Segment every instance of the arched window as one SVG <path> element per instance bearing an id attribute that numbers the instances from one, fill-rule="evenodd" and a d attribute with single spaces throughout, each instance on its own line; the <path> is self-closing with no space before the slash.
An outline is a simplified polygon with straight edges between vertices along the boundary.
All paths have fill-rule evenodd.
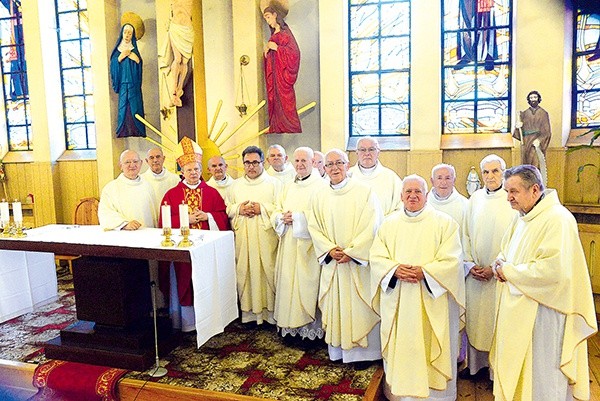
<path id="1" fill-rule="evenodd" d="M 4 99 L 4 107 L 8 140 L 9 151 L 27 151 L 33 149 L 28 83 L 26 62 L 24 48 L 21 4 L 21 0 L 0 0 L 0 52 L 2 59 L 1 68 Z"/>
<path id="2" fill-rule="evenodd" d="M 443 134 L 501 134 L 510 132 L 511 99 L 511 76 L 512 0 L 442 0 L 442 37 L 443 45 L 442 68 L 442 118 Z"/>
<path id="3" fill-rule="evenodd" d="M 410 0 L 349 0 L 349 78 L 350 140 L 369 135 L 383 139 L 387 138 L 408 137 L 410 130 L 409 123 L 410 117 Z"/>
<path id="4" fill-rule="evenodd" d="M 600 126 L 600 3 L 596 1 L 587 1 L 579 0 L 574 12 L 575 22 L 575 30 L 573 50 L 572 109 L 572 128 L 580 128 Z"/>
<path id="5" fill-rule="evenodd" d="M 89 20 L 86 0 L 56 0 L 56 13 L 60 67 L 63 101 L 66 150 L 96 149 L 96 141 L 93 108 L 93 94 L 91 64 L 91 48 L 89 34 Z"/>

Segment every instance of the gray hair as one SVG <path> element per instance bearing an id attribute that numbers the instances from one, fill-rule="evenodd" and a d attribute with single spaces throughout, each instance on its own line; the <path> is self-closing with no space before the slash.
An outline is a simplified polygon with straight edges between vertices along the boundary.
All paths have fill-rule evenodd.
<path id="1" fill-rule="evenodd" d="M 420 183 L 422 187 L 424 193 L 428 193 L 428 186 L 426 180 L 422 177 L 416 174 L 412 174 L 407 176 L 403 179 L 403 183 L 405 183 L 408 181 L 416 181 Z"/>
<path id="2" fill-rule="evenodd" d="M 314 157 L 314 152 L 310 147 L 302 146 L 297 148 L 296 148 L 293 154 L 295 155 L 298 152 L 302 151 L 307 153 L 309 159 L 313 159 Z"/>
<path id="3" fill-rule="evenodd" d="M 506 170 L 506 163 L 504 159 L 499 156 L 495 154 L 490 154 L 483 158 L 480 163 L 480 170 L 483 171 L 484 165 L 488 163 L 496 161 L 500 163 L 501 168 L 503 171 Z"/>
<path id="4" fill-rule="evenodd" d="M 444 163 L 440 163 L 433 167 L 431 171 L 431 178 L 434 178 L 435 172 L 440 169 L 445 168 L 451 171 L 453 177 L 456 178 L 456 172 L 454 166 Z"/>
<path id="5" fill-rule="evenodd" d="M 139 161 L 140 159 L 138 152 L 134 151 L 136 150 L 127 149 L 120 154 L 119 161 L 119 163 L 122 164 L 126 154 L 130 152 L 134 153 Z"/>
<path id="6" fill-rule="evenodd" d="M 280 145 L 278 144 L 272 144 L 268 149 L 268 154 L 272 148 L 275 148 L 282 152 L 284 156 L 287 156 L 286 150 Z"/>
<path id="7" fill-rule="evenodd" d="M 342 160 L 347 163 L 349 163 L 349 159 L 347 154 L 343 151 L 342 150 L 337 148 L 333 148 L 326 153 L 325 158 L 326 160 L 329 155 L 330 154 L 334 153 L 337 154 L 342 157 Z"/>
<path id="8" fill-rule="evenodd" d="M 378 140 L 374 137 L 370 136 L 363 136 L 365 137 L 361 137 L 357 142 L 357 146 L 356 144 L 357 150 L 360 146 L 361 141 L 368 140 L 372 141 L 375 145 L 375 146 L 379 151 L 380 147 Z"/>
<path id="9" fill-rule="evenodd" d="M 524 164 L 525 165 L 520 165 L 507 169 L 504 173 L 504 181 L 513 176 L 517 176 L 521 178 L 526 189 L 530 189 L 533 185 L 538 184 L 540 191 L 544 191 L 543 179 L 540 172 L 538 168 L 532 165 Z"/>
<path id="10" fill-rule="evenodd" d="M 162 148 L 158 146 L 156 146 L 147 150 L 146 155 L 148 157 L 150 152 L 153 150 L 159 150 L 160 153 L 163 157 L 164 155 L 164 153 Z"/>

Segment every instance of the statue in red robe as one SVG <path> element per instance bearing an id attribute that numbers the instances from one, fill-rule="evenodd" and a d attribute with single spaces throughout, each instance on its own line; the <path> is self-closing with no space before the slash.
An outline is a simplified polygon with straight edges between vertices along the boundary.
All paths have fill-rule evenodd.
<path id="1" fill-rule="evenodd" d="M 264 50 L 264 66 L 267 94 L 269 122 L 269 133 L 298 133 L 302 132 L 301 126 L 296 107 L 296 98 L 294 88 L 298 75 L 300 60 L 300 51 L 297 43 L 289 27 L 283 19 L 287 13 L 277 2 L 271 2 L 263 11 L 263 16 L 270 28 L 272 34 Z"/>

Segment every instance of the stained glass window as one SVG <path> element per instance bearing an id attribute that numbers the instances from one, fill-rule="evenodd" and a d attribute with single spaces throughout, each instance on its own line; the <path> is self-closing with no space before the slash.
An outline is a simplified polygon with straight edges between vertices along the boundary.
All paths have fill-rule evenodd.
<path id="1" fill-rule="evenodd" d="M 579 0 L 575 15 L 575 25 L 573 64 L 573 73 L 572 128 L 578 128 L 600 126 L 600 4 L 596 1 L 583 1 Z"/>
<path id="2" fill-rule="evenodd" d="M 443 95 L 442 102 L 443 134 L 506 133 L 510 131 L 511 91 L 511 44 L 512 30 L 511 19 L 512 0 L 442 0 L 442 28 L 443 42 L 442 75 Z"/>
<path id="3" fill-rule="evenodd" d="M 30 106 L 29 99 L 26 62 L 24 48 L 21 4 L 21 0 L 0 0 L 0 52 L 2 59 L 1 68 L 6 122 L 9 151 L 25 151 L 33 149 L 31 130 Z"/>
<path id="4" fill-rule="evenodd" d="M 89 34 L 89 20 L 86 0 L 55 0 L 60 61 L 61 80 L 63 95 L 64 121 L 66 149 L 96 149 L 96 141 L 93 108 L 93 92 L 90 55 L 91 49 Z"/>
<path id="5" fill-rule="evenodd" d="M 409 94 L 410 84 L 410 0 L 349 0 L 349 73 L 350 137 L 371 136 L 409 136 L 410 98 Z"/>

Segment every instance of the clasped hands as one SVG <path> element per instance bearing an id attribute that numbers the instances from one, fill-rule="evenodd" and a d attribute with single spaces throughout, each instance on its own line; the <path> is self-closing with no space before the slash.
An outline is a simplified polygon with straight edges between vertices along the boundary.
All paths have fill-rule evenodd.
<path id="1" fill-rule="evenodd" d="M 336 246 L 336 247 L 330 250 L 329 253 L 330 256 L 339 263 L 347 263 L 352 259 L 346 254 L 345 254 L 342 248 L 338 246 Z"/>
<path id="2" fill-rule="evenodd" d="M 293 216 L 291 211 L 286 211 L 288 212 L 283 213 L 282 218 L 284 224 L 289 225 L 293 224 Z"/>
<path id="3" fill-rule="evenodd" d="M 277 51 L 278 50 L 278 46 L 275 42 L 271 41 L 269 41 L 265 46 L 263 53 L 266 58 L 266 56 L 270 49 L 271 50 Z"/>
<path id="4" fill-rule="evenodd" d="M 396 268 L 394 275 L 397 279 L 403 281 L 413 283 L 417 283 L 424 278 L 422 267 L 418 266 L 411 265 L 405 264 L 399 264 Z"/>
<path id="5" fill-rule="evenodd" d="M 208 219 L 208 215 L 200 209 L 195 210 L 189 214 L 189 223 L 192 224 L 197 224 L 203 221 L 209 220 Z"/>
<path id="6" fill-rule="evenodd" d="M 489 281 L 494 275 L 492 267 L 488 266 L 489 267 L 483 267 L 476 265 L 471 268 L 469 272 L 473 278 L 479 281 Z"/>
<path id="7" fill-rule="evenodd" d="M 261 214 L 261 211 L 260 204 L 255 202 L 249 201 L 245 201 L 240 205 L 239 209 L 239 213 L 240 215 L 252 218 L 253 217 Z"/>
<path id="8" fill-rule="evenodd" d="M 119 55 L 118 60 L 120 63 L 123 59 L 128 58 L 139 64 L 140 60 L 136 53 L 132 52 L 133 51 L 129 49 L 125 49 L 127 50 L 123 50 Z"/>

